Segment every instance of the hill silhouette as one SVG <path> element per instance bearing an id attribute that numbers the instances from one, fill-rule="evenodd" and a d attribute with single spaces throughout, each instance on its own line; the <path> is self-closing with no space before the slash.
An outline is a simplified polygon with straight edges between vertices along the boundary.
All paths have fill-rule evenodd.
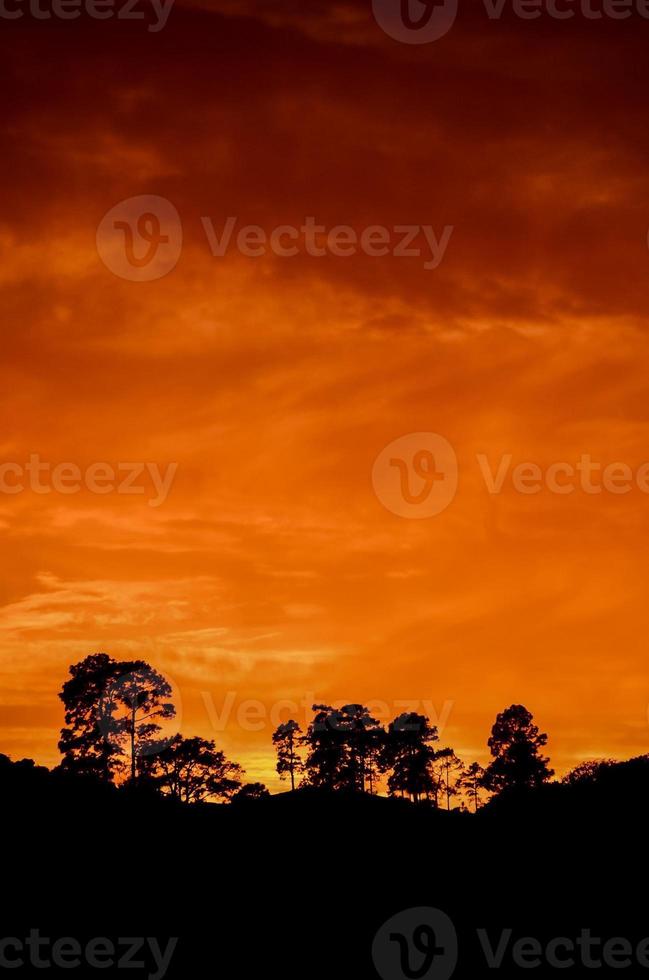
<path id="1" fill-rule="evenodd" d="M 305 733 L 293 719 L 279 725 L 272 737 L 279 773 L 293 788 L 272 796 L 261 783 L 244 783 L 244 771 L 208 739 L 177 733 L 163 737 L 159 720 L 175 717 L 166 678 L 143 661 L 118 662 L 105 654 L 94 654 L 73 666 L 60 694 L 66 713 L 59 746 L 63 762 L 53 770 L 0 755 L 0 795 L 6 839 L 3 881 L 11 902 L 0 941 L 0 968 L 19 966 L 28 973 L 81 971 L 110 975 L 131 967 L 147 977 L 264 976 L 398 980 L 448 980 L 452 976 L 514 976 L 531 969 L 544 976 L 558 968 L 589 976 L 593 969 L 649 970 L 649 923 L 642 898 L 625 886 L 630 868 L 642 884 L 645 871 L 645 822 L 649 793 L 649 758 L 584 763 L 558 782 L 544 753 L 547 739 L 525 706 L 513 704 L 498 714 L 489 737 L 490 765 L 464 764 L 450 747 L 439 747 L 438 731 L 423 715 L 405 712 L 383 727 L 363 704 L 317 705 Z"/>
<path id="2" fill-rule="evenodd" d="M 372 954 L 374 938 L 386 920 L 404 910 L 429 906 L 443 911 L 453 922 L 459 938 L 458 976 L 493 975 L 476 934 L 482 928 L 496 947 L 504 929 L 513 931 L 498 975 L 521 975 L 509 955 L 516 938 L 533 937 L 541 946 L 559 937 L 578 937 L 586 927 L 594 937 L 623 938 L 635 947 L 649 932 L 643 900 L 623 885 L 631 868 L 642 885 L 646 861 L 644 845 L 649 756 L 612 764 L 573 782 L 549 784 L 533 791 L 502 795 L 474 814 L 361 793 L 308 788 L 242 803 L 184 805 L 143 788 L 110 786 L 2 758 L 0 765 L 3 817 L 6 828 L 5 886 L 12 899 L 4 934 L 18 937 L 35 927 L 45 936 L 179 937 L 165 976 L 186 977 L 224 974 L 370 978 L 379 975 Z M 571 972 L 590 975 L 593 967 L 578 962 Z"/>

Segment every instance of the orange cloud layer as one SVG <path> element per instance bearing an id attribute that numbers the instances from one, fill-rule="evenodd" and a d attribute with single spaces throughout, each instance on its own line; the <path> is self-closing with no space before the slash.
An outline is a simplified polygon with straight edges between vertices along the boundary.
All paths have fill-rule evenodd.
<path id="1" fill-rule="evenodd" d="M 590 455 L 604 465 L 620 461 L 634 468 L 649 460 L 646 315 L 649 274 L 645 109 L 647 24 L 487 23 L 466 14 L 442 42 L 412 50 L 381 35 L 366 4 L 320 5 L 295 15 L 286 4 L 178 4 L 163 32 L 149 37 L 138 23 L 7 23 L 0 40 L 3 90 L 11 93 L 2 130 L 5 174 L 0 240 L 4 325 L 0 378 L 4 392 L 0 461 L 24 464 L 33 453 L 52 463 L 177 462 L 178 475 L 162 507 L 130 494 L 0 494 L 0 527 L 7 559 L 0 577 L 0 749 L 54 764 L 61 713 L 56 696 L 70 663 L 95 650 L 148 659 L 174 680 L 184 730 L 214 737 L 256 777 L 276 786 L 269 735 L 281 703 L 341 699 L 427 706 L 459 753 L 482 758 L 494 713 L 513 701 L 525 702 L 551 737 L 550 752 L 559 771 L 588 756 L 640 754 L 649 746 L 645 532 L 649 497 L 636 488 L 628 494 L 520 494 L 507 482 L 498 496 L 485 489 L 476 456 L 548 465 Z M 453 237 L 439 269 L 428 271 L 413 257 L 212 256 L 200 220 L 207 215 L 219 229 L 230 215 L 265 229 L 300 224 L 311 214 L 325 226 L 453 225 Z M 94 234 L 103 215 L 123 198 L 161 194 L 179 208 L 185 244 L 175 271 L 153 283 L 126 282 L 107 271 L 97 255 Z M 372 489 L 372 465 L 383 448 L 403 433 L 441 432 L 456 449 L 460 475 L 458 496 L 443 515 L 412 522 L 387 512 Z"/>

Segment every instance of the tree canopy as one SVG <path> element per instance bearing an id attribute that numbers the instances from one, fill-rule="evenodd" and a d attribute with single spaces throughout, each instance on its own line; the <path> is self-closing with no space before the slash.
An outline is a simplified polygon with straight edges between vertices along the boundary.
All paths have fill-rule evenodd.
<path id="1" fill-rule="evenodd" d="M 509 790 L 520 790 L 537 788 L 552 777 L 554 771 L 548 767 L 549 759 L 540 752 L 546 746 L 548 737 L 534 724 L 532 715 L 523 705 L 512 705 L 497 716 L 488 744 L 493 760 L 487 769 L 484 778 L 485 787 L 497 793 Z"/>
<path id="2" fill-rule="evenodd" d="M 142 781 L 185 803 L 196 803 L 209 799 L 228 799 L 240 788 L 243 771 L 239 765 L 229 761 L 213 742 L 198 737 L 186 738 L 179 733 L 165 739 L 161 735 L 161 723 L 175 717 L 171 686 L 162 674 L 143 660 L 117 661 L 104 653 L 97 653 L 70 667 L 70 679 L 64 683 L 60 696 L 65 708 L 65 727 L 61 733 L 59 748 L 63 756 L 61 767 L 63 771 L 92 777 L 106 783 L 118 781 L 127 773 L 131 784 Z"/>

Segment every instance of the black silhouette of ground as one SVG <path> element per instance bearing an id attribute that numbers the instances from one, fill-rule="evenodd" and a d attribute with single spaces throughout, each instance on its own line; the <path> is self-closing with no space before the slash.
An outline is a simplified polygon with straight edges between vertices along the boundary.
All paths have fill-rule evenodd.
<path id="1" fill-rule="evenodd" d="M 644 963 L 642 940 L 649 936 L 649 913 L 645 898 L 646 865 L 645 828 L 649 779 L 648 759 L 617 765 L 596 783 L 573 786 L 552 785 L 522 798 L 501 799 L 476 815 L 440 812 L 406 801 L 305 790 L 232 806 L 184 807 L 149 795 L 92 786 L 27 767 L 0 765 L 1 802 L 5 830 L 3 938 L 27 938 L 31 929 L 49 940 L 72 936 L 82 945 L 95 938 L 154 937 L 163 950 L 171 937 L 179 938 L 165 976 L 201 980 L 205 978 L 372 978 L 384 975 L 384 980 L 442 980 L 450 975 L 439 936 L 428 972 L 420 972 L 427 958 L 413 946 L 405 969 L 373 960 L 373 939 L 387 918 L 410 908 L 431 907 L 449 915 L 459 938 L 455 977 L 553 975 L 560 969 L 546 961 L 570 958 L 569 942 L 576 965 L 562 968 L 568 977 L 620 969 L 628 976 L 649 976 L 649 942 Z M 123 976 L 123 968 L 42 968 L 26 965 L 12 975 Z M 502 966 L 490 968 L 484 948 L 497 948 L 501 939 Z M 161 976 L 150 957 L 145 968 L 134 968 L 133 977 Z M 19 955 L 13 946 L 3 950 L 8 958 Z M 516 941 L 519 966 L 511 958 Z M 414 934 L 417 912 L 408 921 Z M 397 951 L 399 940 L 385 940 Z M 525 936 L 536 942 L 519 946 Z"/>

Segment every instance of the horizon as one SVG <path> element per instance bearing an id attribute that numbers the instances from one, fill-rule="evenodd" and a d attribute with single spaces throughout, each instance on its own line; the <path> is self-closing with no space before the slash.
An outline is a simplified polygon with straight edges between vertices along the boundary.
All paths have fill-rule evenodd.
<path id="1" fill-rule="evenodd" d="M 318 708 L 324 705 L 321 699 L 306 697 L 299 703 L 283 699 L 268 708 L 258 700 L 250 699 L 238 703 L 235 692 L 227 692 L 223 705 L 217 708 L 208 692 L 201 692 L 206 714 L 210 718 L 209 732 L 188 730 L 182 725 L 183 715 L 182 693 L 172 679 L 161 673 L 171 692 L 169 699 L 174 707 L 174 715 L 155 726 L 160 729 L 155 737 L 163 746 L 177 734 L 189 739 L 197 737 L 213 742 L 218 750 L 227 748 L 227 731 L 233 724 L 240 730 L 259 734 L 261 729 L 268 737 L 270 749 L 257 769 L 242 765 L 242 782 L 259 782 L 273 794 L 289 792 L 292 787 L 286 785 L 287 776 L 281 777 L 277 769 L 278 755 L 272 744 L 272 735 L 278 728 L 290 721 L 297 724 L 299 737 L 305 736 L 315 720 Z M 445 736 L 447 720 L 453 709 L 452 703 L 446 703 L 438 713 L 431 701 L 418 702 L 412 699 L 393 699 L 393 712 L 386 701 L 332 700 L 330 707 L 336 711 L 346 706 L 363 705 L 373 720 L 383 732 L 399 716 L 413 712 L 430 723 L 435 734 L 434 750 L 442 758 L 447 749 L 462 763 L 461 773 L 473 762 L 484 768 L 493 760 L 485 737 L 485 748 L 479 750 L 451 744 Z M 585 757 L 577 760 L 566 770 L 553 769 L 548 779 L 549 783 L 562 783 L 565 777 L 587 763 L 616 764 L 649 757 L 649 751 L 625 758 L 614 758 L 602 755 Z M 11 762 L 32 761 L 51 770 L 59 767 L 63 761 L 63 751 L 60 747 L 51 762 L 12 755 L 0 745 L 0 756 L 4 754 Z M 375 787 L 368 790 L 372 795 L 389 796 L 385 773 L 376 775 Z M 128 785 L 130 778 L 127 770 L 115 776 L 115 785 Z M 449 810 L 467 804 L 464 790 L 457 807 L 449 802 Z M 158 672 L 156 665 L 144 663 L 148 671 Z M 301 780 L 299 788 L 309 788 L 309 783 Z M 546 733 L 547 745 L 551 746 L 551 733 Z M 63 684 L 56 696 L 60 699 L 64 690 Z M 554 761 L 550 753 L 548 760 L 551 767 Z M 488 735 L 494 734 L 490 725 Z M 62 717 L 65 709 L 61 704 Z"/>

